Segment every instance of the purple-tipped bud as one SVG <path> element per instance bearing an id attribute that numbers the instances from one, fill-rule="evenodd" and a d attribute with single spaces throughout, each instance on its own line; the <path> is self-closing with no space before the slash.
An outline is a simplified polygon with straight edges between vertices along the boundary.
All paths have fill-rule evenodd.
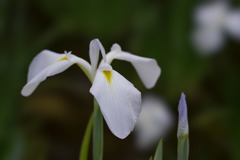
<path id="1" fill-rule="evenodd" d="M 179 113 L 178 129 L 177 137 L 178 137 L 182 135 L 187 134 L 188 136 L 189 130 L 188 123 L 187 110 L 187 106 L 185 96 L 185 95 L 182 91 L 181 97 L 179 101 L 178 109 Z"/>

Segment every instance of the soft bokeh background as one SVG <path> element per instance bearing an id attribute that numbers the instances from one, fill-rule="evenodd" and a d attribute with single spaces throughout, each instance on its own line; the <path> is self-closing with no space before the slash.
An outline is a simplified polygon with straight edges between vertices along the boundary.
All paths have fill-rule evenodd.
<path id="1" fill-rule="evenodd" d="M 89 41 L 98 37 L 108 52 L 113 43 L 119 43 L 123 50 L 142 56 L 155 58 L 162 69 L 162 74 L 155 88 L 149 90 L 145 89 L 132 66 L 128 62 L 113 61 L 113 67 L 130 81 L 143 93 L 150 92 L 160 96 L 167 102 L 175 118 L 175 122 L 172 129 L 164 139 L 164 160 L 176 159 L 177 145 L 177 107 L 181 91 L 186 92 L 189 114 L 190 138 L 190 159 L 199 160 L 221 160 L 240 159 L 239 144 L 240 126 L 240 84 L 240 64 L 239 43 L 229 38 L 227 43 L 223 50 L 213 56 L 202 56 L 197 53 L 192 46 L 190 39 L 193 26 L 192 21 L 193 8 L 201 1 L 187 0 L 162 0 L 156 1 L 152 0 L 146 1 L 133 0 L 125 1 L 64 0 L 60 1 L 48 0 L 35 1 L 29 0 L 0 0 L 0 83 L 1 94 L 0 117 L 0 160 L 77 160 L 83 134 L 93 107 L 93 101 L 89 89 L 91 85 L 87 78 L 77 66 L 73 66 L 66 71 L 44 81 L 30 97 L 26 98 L 19 94 L 26 82 L 28 67 L 33 57 L 43 49 L 49 49 L 61 53 L 65 50 L 71 51 L 76 55 L 88 60 Z M 111 134 L 105 123 L 104 160 L 147 160 L 154 152 L 156 145 L 143 151 L 138 150 L 135 144 L 135 133 L 132 134 L 124 140 L 119 139 Z M 240 7 L 240 0 L 234 0 L 232 4 Z"/>

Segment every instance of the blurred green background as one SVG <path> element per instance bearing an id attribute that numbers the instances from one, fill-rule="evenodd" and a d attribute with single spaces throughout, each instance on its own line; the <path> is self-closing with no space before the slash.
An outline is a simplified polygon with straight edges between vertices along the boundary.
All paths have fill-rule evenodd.
<path id="1" fill-rule="evenodd" d="M 177 108 L 180 92 L 184 91 L 187 97 L 190 132 L 190 159 L 199 160 L 219 160 L 240 159 L 240 115 L 240 84 L 240 64 L 239 43 L 230 39 L 223 50 L 214 56 L 202 57 L 193 49 L 190 39 L 193 26 L 192 15 L 196 4 L 203 1 L 185 0 L 151 0 L 147 1 L 135 0 L 124 1 L 64 0 L 55 1 L 45 0 L 38 1 L 24 0 L 0 0 L 0 67 L 1 79 L 0 87 L 1 91 L 0 124 L 0 160 L 77 160 L 84 131 L 93 108 L 92 103 L 92 97 L 89 91 L 91 84 L 79 68 L 75 65 L 61 74 L 51 77 L 44 81 L 30 97 L 26 98 L 20 95 L 20 91 L 26 82 L 28 67 L 33 57 L 43 49 L 49 49 L 62 54 L 64 50 L 71 51 L 76 55 L 89 61 L 88 52 L 89 44 L 92 39 L 99 38 L 106 50 L 109 51 L 112 44 L 116 43 L 120 44 L 123 50 L 142 56 L 156 59 L 162 70 L 162 74 L 155 88 L 150 90 L 145 89 L 132 66 L 128 62 L 113 61 L 113 67 L 135 85 L 142 93 L 153 92 L 164 97 L 173 111 L 177 121 Z M 135 149 L 133 133 L 127 139 L 121 140 L 115 137 L 105 125 L 104 144 L 104 160 L 147 160 L 154 152 L 155 146 L 143 152 Z M 164 160 L 176 159 L 177 145 L 177 123 L 176 121 L 174 128 L 164 140 Z M 240 0 L 231 1 L 235 6 L 240 6 Z"/>

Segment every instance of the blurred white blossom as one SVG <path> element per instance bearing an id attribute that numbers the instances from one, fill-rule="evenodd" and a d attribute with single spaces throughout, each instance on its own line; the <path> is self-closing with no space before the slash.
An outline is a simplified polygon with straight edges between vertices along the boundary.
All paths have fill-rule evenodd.
<path id="1" fill-rule="evenodd" d="M 212 1 L 208 3 L 199 6 L 195 9 L 194 18 L 195 26 L 192 39 L 195 47 L 200 53 L 205 54 L 211 54 L 215 53 L 221 49 L 224 46 L 226 35 L 228 35 L 235 39 L 240 40 L 240 8 L 236 9 L 231 8 L 227 0 L 226 1 L 222 0 L 223 1 Z"/>
<path id="2" fill-rule="evenodd" d="M 159 96 L 151 94 L 150 94 L 143 96 L 142 105 L 142 110 L 140 114 L 139 119 L 136 125 L 135 131 L 136 135 L 136 144 L 139 149 L 146 149 L 158 143 L 158 142 L 161 137 L 165 137 L 168 132 L 172 126 L 173 124 L 173 117 L 172 113 L 167 105 Z"/>

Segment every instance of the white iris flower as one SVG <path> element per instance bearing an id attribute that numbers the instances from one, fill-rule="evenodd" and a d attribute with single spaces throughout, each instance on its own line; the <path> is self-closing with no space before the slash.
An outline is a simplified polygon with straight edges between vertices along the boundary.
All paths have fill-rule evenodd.
<path id="1" fill-rule="evenodd" d="M 29 96 L 36 89 L 38 85 L 48 77 L 63 72 L 73 64 L 77 64 L 84 72 L 92 83 L 92 87 L 90 89 L 90 93 L 94 96 L 98 103 L 105 120 L 113 134 L 122 139 L 128 136 L 133 129 L 135 125 L 141 110 L 141 94 L 134 86 L 134 85 L 113 69 L 110 64 L 114 59 L 125 60 L 132 63 L 144 84 L 148 88 L 152 88 L 155 84 L 161 72 L 161 70 L 155 59 L 146 58 L 138 56 L 122 51 L 118 44 L 114 44 L 109 53 L 105 55 L 105 51 L 102 45 L 98 39 L 91 40 L 89 53 L 91 64 L 84 60 L 70 53 L 60 54 L 47 50 L 40 52 L 32 61 L 29 68 L 27 84 L 23 88 L 21 92 L 22 96 Z M 98 66 L 99 54 L 99 50 L 101 52 L 103 59 Z"/>
<path id="2" fill-rule="evenodd" d="M 193 33 L 193 42 L 197 50 L 204 54 L 214 53 L 223 47 L 225 40 L 225 35 L 227 34 L 231 36 L 236 39 L 240 40 L 240 9 L 234 9 L 230 8 L 230 7 L 227 0 L 226 1 L 222 0 L 223 1 L 215 1 L 199 6 L 196 8 L 194 17 L 195 23 L 195 29 Z"/>

